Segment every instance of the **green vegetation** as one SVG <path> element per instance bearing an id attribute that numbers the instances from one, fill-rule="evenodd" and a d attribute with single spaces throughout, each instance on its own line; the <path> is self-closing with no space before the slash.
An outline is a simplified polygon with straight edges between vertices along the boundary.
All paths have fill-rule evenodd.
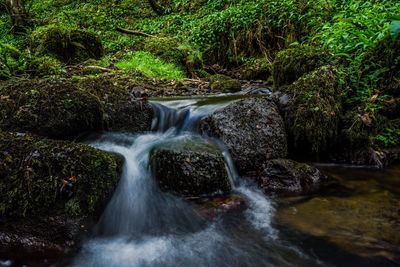
<path id="1" fill-rule="evenodd" d="M 293 108 L 285 113 L 285 122 L 289 137 L 290 142 L 289 144 L 303 152 L 316 153 L 331 148 L 338 135 L 338 129 L 341 110 L 341 105 L 339 81 L 336 67 L 330 66 L 323 66 L 310 73 L 303 76 L 291 85 L 283 89 L 286 92 L 293 94 Z"/>
<path id="2" fill-rule="evenodd" d="M 157 1 L 169 5 L 152 8 L 148 1 L 128 0 L 111 1 L 101 0 L 78 1 L 74 0 L 34 0 L 26 4 L 26 9 L 32 21 L 23 34 L 14 34 L 11 20 L 5 9 L 0 9 L 0 79 L 5 80 L 16 76 L 41 77 L 102 76 L 103 72 L 112 72 L 113 77 L 124 74 L 139 80 L 148 78 L 158 80 L 183 80 L 187 78 L 207 77 L 219 72 L 233 74 L 235 78 L 273 80 L 275 88 L 297 96 L 299 91 L 293 83 L 302 83 L 316 70 L 328 65 L 333 66 L 337 72 L 341 111 L 339 115 L 339 133 L 333 135 L 343 138 L 354 145 L 359 143 L 365 146 L 388 147 L 396 144 L 398 125 L 392 122 L 399 118 L 400 78 L 399 73 L 400 63 L 400 2 L 396 0 L 379 1 L 375 0 L 231 0 Z M 320 135 L 314 145 L 316 151 L 330 141 Z M 310 85 L 302 94 L 314 96 L 316 88 Z M 234 80 L 215 82 L 212 88 L 220 87 Z M 314 114 L 314 106 L 304 107 L 304 114 Z M 225 91 L 237 90 L 239 82 L 234 82 Z M 133 34 L 123 33 L 118 29 L 129 29 Z M 321 124 L 313 124 L 317 129 Z"/>
<path id="3" fill-rule="evenodd" d="M 116 63 L 116 66 L 125 71 L 135 71 L 139 72 L 144 75 L 151 78 L 157 78 L 175 80 L 182 80 L 185 76 L 184 72 L 180 69 L 173 63 L 168 63 L 147 52 L 138 51 L 131 54 L 127 54 L 126 58 Z"/>

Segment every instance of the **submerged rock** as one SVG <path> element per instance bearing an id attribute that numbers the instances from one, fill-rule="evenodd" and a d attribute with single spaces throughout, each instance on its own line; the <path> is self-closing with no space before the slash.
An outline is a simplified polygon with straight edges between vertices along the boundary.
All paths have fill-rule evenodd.
<path id="1" fill-rule="evenodd" d="M 400 235 L 399 212 L 400 202 L 389 192 L 380 192 L 376 189 L 368 191 L 360 192 L 360 186 L 352 192 L 359 192 L 349 197 L 322 196 L 313 198 L 307 201 L 303 201 L 299 203 L 280 210 L 277 216 L 277 220 L 303 233 L 327 240 L 341 248 L 352 253 L 365 257 L 381 256 L 393 260 L 397 259 L 400 252 Z"/>
<path id="2" fill-rule="evenodd" d="M 77 244 L 80 234 L 83 230 L 81 222 L 86 218 L 95 218 L 101 213 L 118 182 L 121 168 L 122 160 L 118 156 L 92 148 L 86 145 L 50 140 L 30 135 L 5 133 L 0 131 L 0 251 L 6 251 L 18 248 L 19 252 L 31 254 L 50 252 L 56 254 L 66 252 Z"/>
<path id="3" fill-rule="evenodd" d="M 238 170 L 243 173 L 243 172 L 259 170 L 263 163 L 267 160 L 277 158 L 284 158 L 287 153 L 287 146 L 285 130 L 283 121 L 274 102 L 266 98 L 248 98 L 231 104 L 207 117 L 200 122 L 200 128 L 202 132 L 221 139 L 226 145 L 229 150 Z"/>
<path id="4" fill-rule="evenodd" d="M 259 186 L 267 193 L 272 192 L 282 194 L 307 193 L 312 191 L 317 188 L 323 182 L 327 180 L 327 176 L 323 174 L 316 168 L 306 164 L 286 159 L 275 159 L 265 162 L 264 169 L 259 178 Z"/>
<path id="5" fill-rule="evenodd" d="M 181 143 L 174 143 L 162 145 L 154 150 L 151 156 L 151 163 L 154 174 L 159 186 L 162 190 L 171 192 L 178 195 L 190 198 L 195 197 L 222 195 L 229 193 L 231 191 L 231 187 L 225 165 L 224 159 L 220 151 L 213 145 L 192 140 L 193 141 L 184 141 Z"/>
<path id="6" fill-rule="evenodd" d="M 104 83 L 96 82 L 83 82 L 79 84 L 65 80 L 58 81 L 44 80 L 22 80 L 20 81 L 11 81 L 0 86 L 0 128 L 4 131 L 29 132 L 49 137 L 62 139 L 69 138 L 88 131 L 105 130 L 126 130 L 137 132 L 150 130 L 153 113 L 151 106 L 146 102 L 142 102 L 133 98 L 128 90 L 113 86 L 111 82 Z"/>

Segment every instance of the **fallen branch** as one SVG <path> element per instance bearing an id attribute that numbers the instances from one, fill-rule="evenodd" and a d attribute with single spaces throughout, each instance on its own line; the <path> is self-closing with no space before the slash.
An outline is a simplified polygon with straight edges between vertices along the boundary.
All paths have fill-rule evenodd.
<path id="1" fill-rule="evenodd" d="M 157 38 L 156 36 L 142 32 L 133 30 L 126 29 L 118 27 L 117 26 L 116 31 L 127 34 L 142 36 L 146 37 L 150 37 Z"/>
<path id="2" fill-rule="evenodd" d="M 90 70 L 90 69 L 94 70 L 98 70 L 104 72 L 110 72 L 114 70 L 112 69 L 106 68 L 98 66 L 85 66 L 85 69 Z"/>

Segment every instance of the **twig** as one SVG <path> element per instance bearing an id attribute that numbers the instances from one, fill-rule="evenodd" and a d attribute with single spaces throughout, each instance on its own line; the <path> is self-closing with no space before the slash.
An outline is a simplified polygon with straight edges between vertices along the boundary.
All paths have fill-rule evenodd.
<path id="1" fill-rule="evenodd" d="M 119 27 L 118 28 L 117 26 L 116 31 L 127 34 L 142 36 L 149 37 L 157 38 L 156 36 L 142 32 L 133 30 L 126 29 Z"/>

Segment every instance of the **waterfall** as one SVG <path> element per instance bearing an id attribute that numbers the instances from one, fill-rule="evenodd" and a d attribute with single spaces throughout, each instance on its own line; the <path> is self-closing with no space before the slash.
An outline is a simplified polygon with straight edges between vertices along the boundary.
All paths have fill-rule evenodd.
<path id="1" fill-rule="evenodd" d="M 248 201 L 248 208 L 244 213 L 235 215 L 230 220 L 221 218 L 211 221 L 199 215 L 190 203 L 170 194 L 162 192 L 156 186 L 149 167 L 149 159 L 152 149 L 163 143 L 182 140 L 199 136 L 196 130 L 199 119 L 230 103 L 225 99 L 217 103 L 199 104 L 199 100 L 191 99 L 189 100 L 157 101 L 153 103 L 156 113 L 152 132 L 136 135 L 113 133 L 105 134 L 92 145 L 100 149 L 121 154 L 125 160 L 124 168 L 118 187 L 95 229 L 93 237 L 84 244 L 82 250 L 72 263 L 73 266 L 116 266 L 121 267 L 144 266 L 269 266 L 280 260 L 270 256 L 266 257 L 262 251 L 268 250 L 272 240 L 276 240 L 277 234 L 271 225 L 271 220 L 274 210 L 271 201 L 252 185 L 240 181 L 229 152 L 220 140 L 209 139 L 221 148 L 234 192 L 243 196 Z M 237 228 L 228 225 L 237 220 L 239 223 Z M 284 266 L 296 266 L 290 264 Z"/>

